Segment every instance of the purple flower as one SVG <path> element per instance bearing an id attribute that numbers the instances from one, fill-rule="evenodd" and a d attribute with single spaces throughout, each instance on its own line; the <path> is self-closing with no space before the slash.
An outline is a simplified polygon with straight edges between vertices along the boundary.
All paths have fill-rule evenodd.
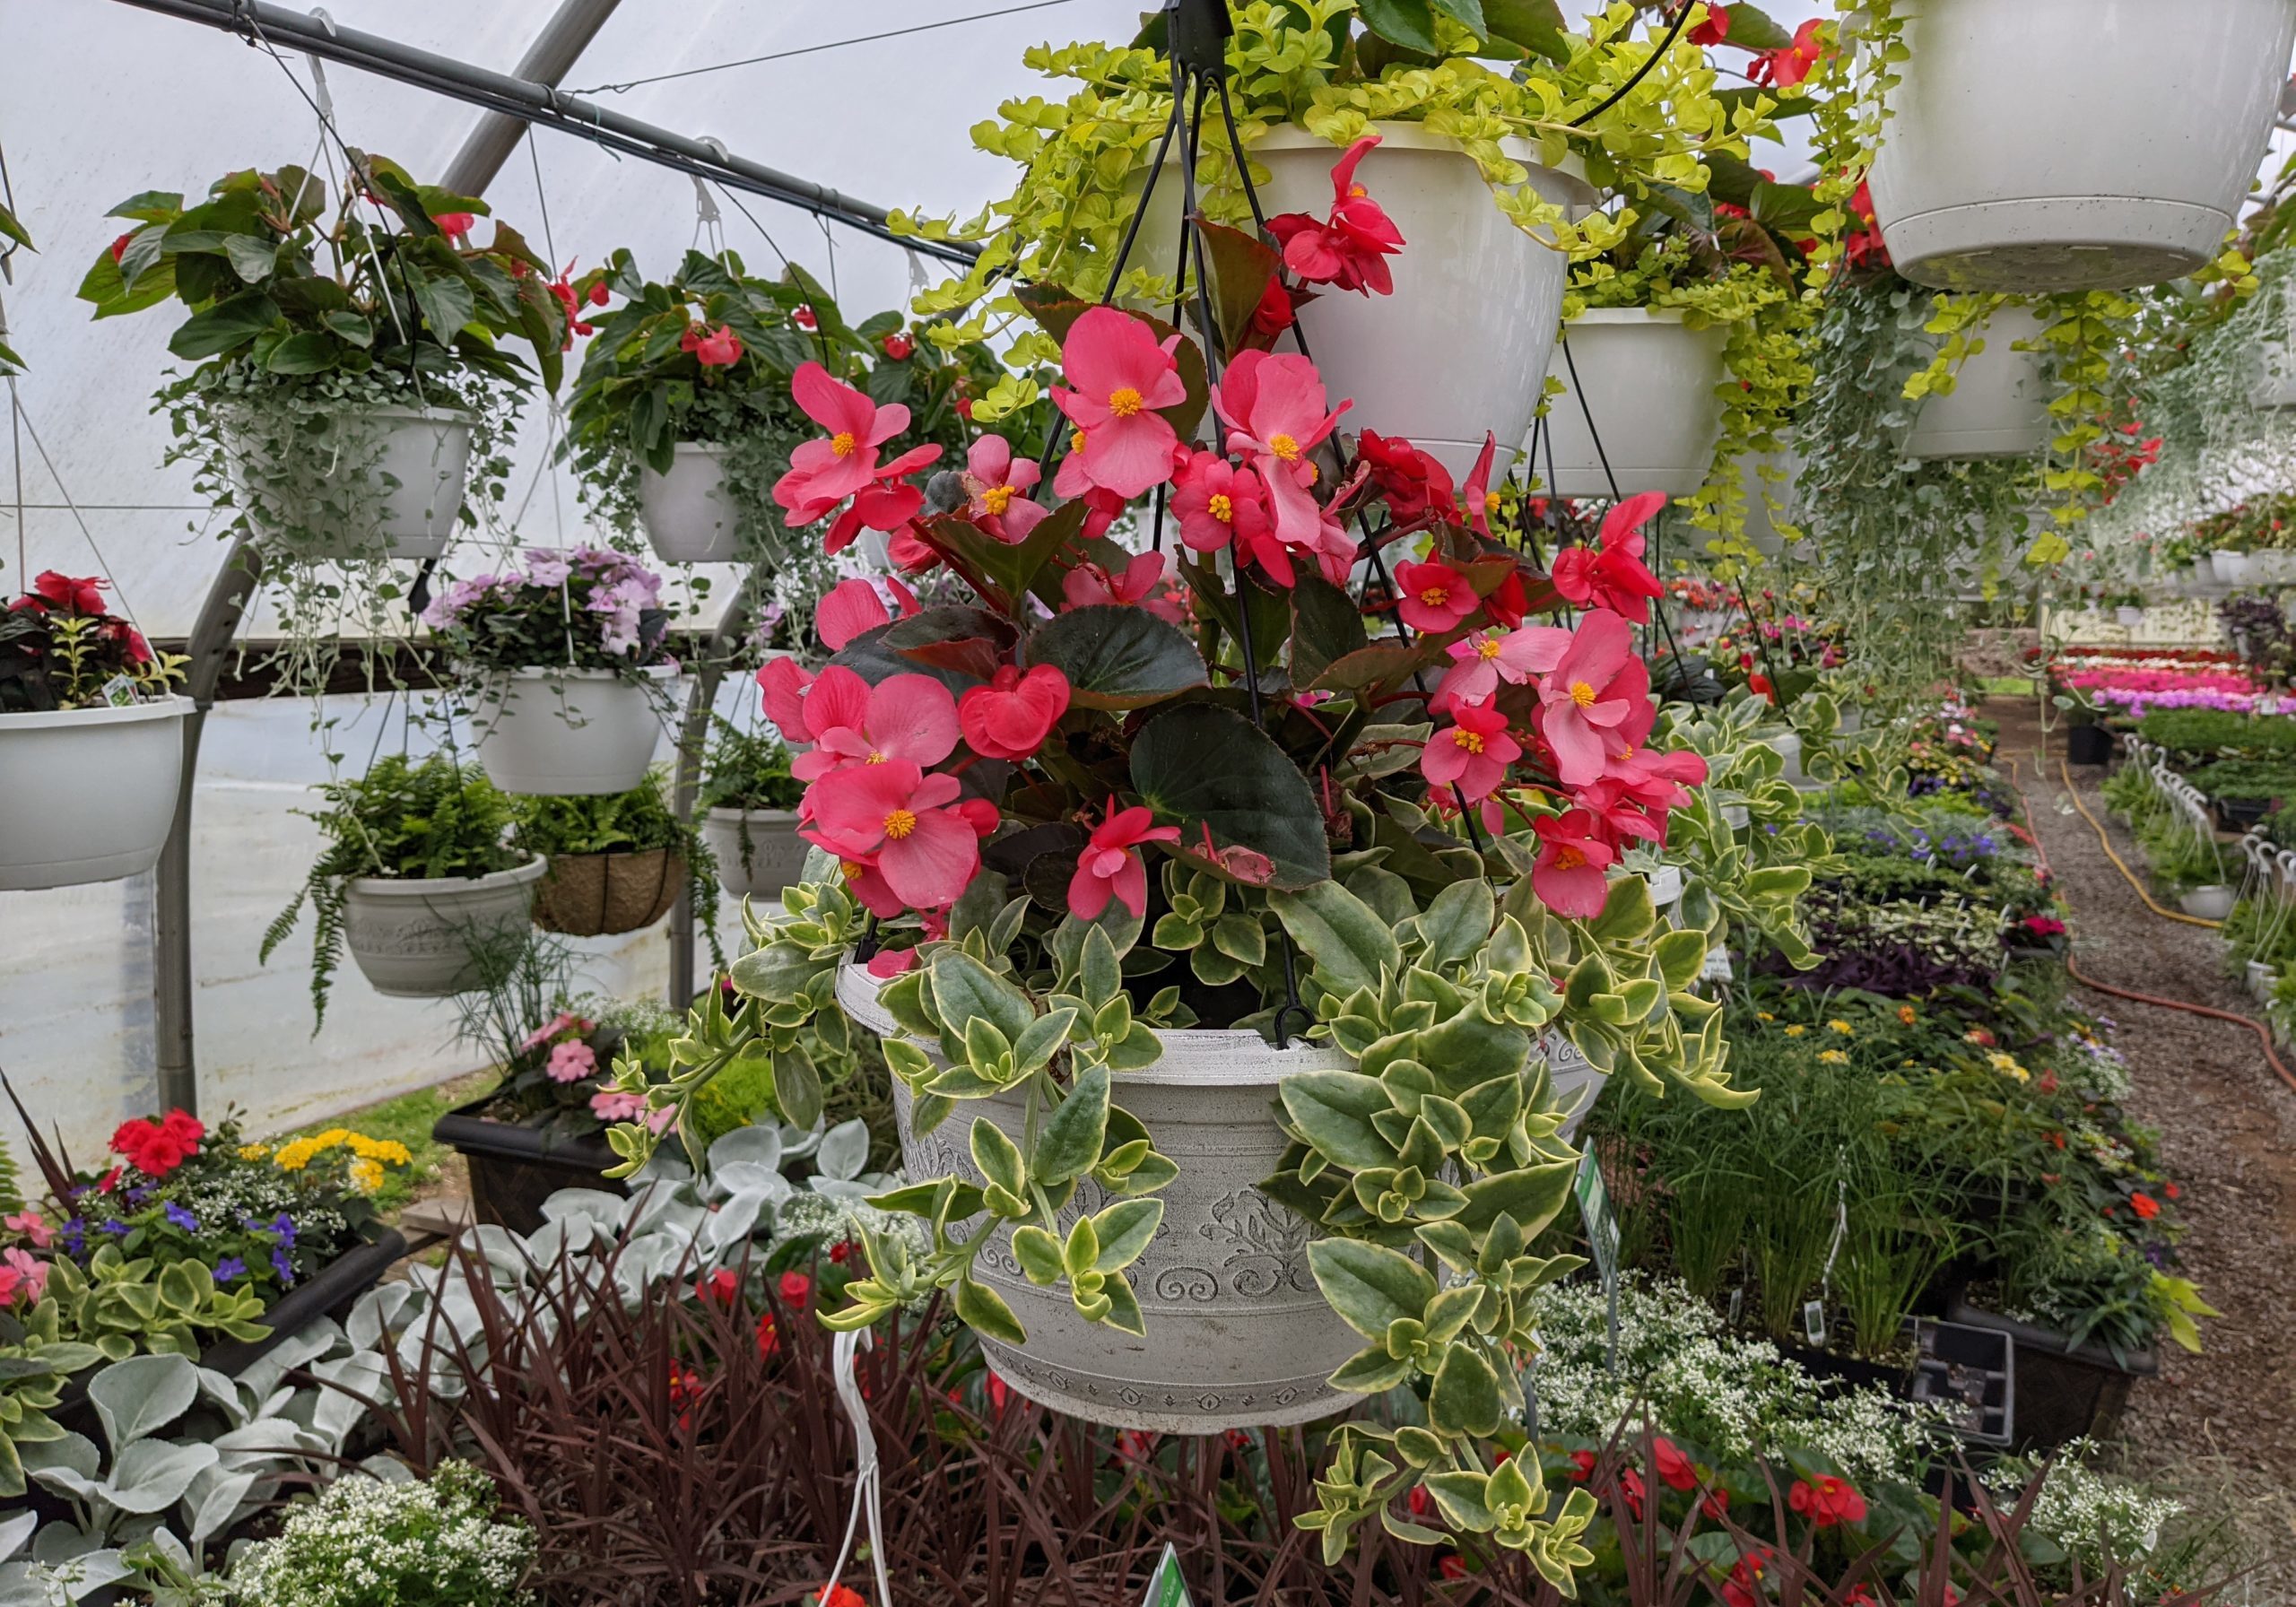
<path id="1" fill-rule="evenodd" d="M 117 1219 L 109 1219 L 101 1226 L 101 1231 L 113 1236 L 124 1238 L 129 1231 L 127 1225 Z"/>
<path id="2" fill-rule="evenodd" d="M 269 1230 L 277 1235 L 282 1247 L 291 1250 L 296 1242 L 296 1229 L 290 1216 L 283 1211 L 269 1225 Z"/>
<path id="3" fill-rule="evenodd" d="M 571 573 L 571 567 L 564 554 L 544 549 L 527 549 L 524 554 L 526 564 L 525 572 L 526 580 L 534 586 L 554 588 L 565 584 Z"/>
<path id="4" fill-rule="evenodd" d="M 69 1255 L 76 1260 L 84 1253 L 86 1224 L 76 1217 L 66 1221 L 58 1231 Z"/>
<path id="5" fill-rule="evenodd" d="M 218 1260 L 213 1270 L 213 1275 L 218 1281 L 226 1281 L 245 1277 L 248 1272 L 243 1258 L 234 1255 L 227 1255 Z"/>
<path id="6" fill-rule="evenodd" d="M 196 1215 L 177 1202 L 168 1201 L 163 1207 L 166 1218 L 173 1225 L 187 1233 L 197 1234 L 200 1230 Z"/>
<path id="7" fill-rule="evenodd" d="M 283 1247 L 274 1247 L 270 1256 L 271 1264 L 283 1285 L 291 1287 L 295 1281 L 293 1266 Z"/>

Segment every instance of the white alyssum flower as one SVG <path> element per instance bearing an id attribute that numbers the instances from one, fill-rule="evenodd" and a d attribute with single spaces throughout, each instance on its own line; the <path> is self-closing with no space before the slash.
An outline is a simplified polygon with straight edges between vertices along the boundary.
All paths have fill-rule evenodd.
<path id="1" fill-rule="evenodd" d="M 235 1561 L 229 1578 L 234 1600 L 249 1607 L 521 1607 L 534 1599 L 521 1585 L 536 1556 L 534 1534 L 522 1522 L 495 1522 L 493 1483 L 468 1464 L 448 1461 L 427 1481 L 386 1482 L 353 1474 L 329 1485 L 316 1501 L 291 1508 L 276 1537 L 248 1548 Z"/>
<path id="2" fill-rule="evenodd" d="M 2183 1502 L 2153 1493 L 2133 1481 L 2099 1470 L 2093 1464 L 2100 1447 L 2086 1438 L 2071 1442 L 2058 1451 L 2031 1515 L 2033 1529 L 2092 1570 L 2101 1568 L 2109 1556 L 2126 1565 L 2157 1550 L 2163 1528 L 2187 1513 Z M 2013 1502 L 2040 1469 L 2037 1461 L 2010 1458 L 1996 1465 L 1987 1481 L 2002 1499 Z"/>

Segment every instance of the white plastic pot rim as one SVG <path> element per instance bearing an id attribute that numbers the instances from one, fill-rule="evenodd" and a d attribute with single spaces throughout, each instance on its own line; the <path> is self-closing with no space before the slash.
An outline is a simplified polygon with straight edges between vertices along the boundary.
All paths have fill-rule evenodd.
<path id="1" fill-rule="evenodd" d="M 795 811 L 747 809 L 737 807 L 714 807 L 705 812 L 707 820 L 731 826 L 744 821 L 772 826 L 793 826 L 797 823 L 798 816 Z"/>
<path id="2" fill-rule="evenodd" d="M 1569 204 L 1589 208 L 1600 202 L 1600 193 L 1585 177 L 1583 162 L 1573 154 L 1559 166 L 1542 161 L 1538 146 L 1534 142 L 1509 135 L 1497 142 L 1503 155 L 1531 171 L 1534 188 L 1540 174 L 1551 176 L 1557 187 L 1571 193 L 1561 198 Z M 1383 120 L 1370 124 L 1370 131 L 1379 135 L 1381 150 L 1443 152 L 1473 159 L 1457 141 L 1432 132 L 1414 122 Z M 1329 150 L 1335 163 L 1348 144 L 1335 143 L 1298 125 L 1286 123 L 1267 126 L 1256 136 L 1246 136 L 1246 152 Z M 1167 166 L 1175 159 L 1168 154 Z"/>
<path id="3" fill-rule="evenodd" d="M 361 877 L 349 879 L 346 885 L 354 887 L 364 896 L 387 899 L 424 899 L 445 893 L 467 893 L 488 890 L 537 880 L 548 870 L 548 860 L 537 854 L 526 864 L 474 878 L 405 878 Z"/>
<path id="4" fill-rule="evenodd" d="M 1565 335 L 1571 328 L 1582 326 L 1630 326 L 1653 323 L 1683 324 L 1686 316 L 1682 309 L 1649 307 L 1592 308 L 1585 309 L 1564 324 Z"/>
<path id="5" fill-rule="evenodd" d="M 53 729 L 91 725 L 109 724 L 126 725 L 162 719 L 180 719 L 194 710 L 191 699 L 172 693 L 162 699 L 124 706 L 102 705 L 67 710 L 0 712 L 0 731 Z"/>

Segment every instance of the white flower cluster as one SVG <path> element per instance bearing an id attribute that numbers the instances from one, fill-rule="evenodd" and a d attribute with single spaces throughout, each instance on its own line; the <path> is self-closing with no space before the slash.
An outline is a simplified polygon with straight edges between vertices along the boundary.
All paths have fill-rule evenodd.
<path id="1" fill-rule="evenodd" d="M 237 1559 L 230 1574 L 233 1599 L 250 1607 L 394 1607 L 404 1601 L 454 1603 L 457 1607 L 512 1607 L 533 1600 L 519 1585 L 535 1558 L 535 1536 L 524 1524 L 491 1521 L 491 1483 L 465 1464 L 444 1464 L 430 1481 L 388 1482 L 354 1475 L 329 1484 L 316 1501 L 291 1508 L 277 1537 L 251 1546 Z"/>
<path id="2" fill-rule="evenodd" d="M 2164 1527 L 2187 1513 L 2182 1502 L 2150 1492 L 2130 1481 L 2097 1470 L 2092 1464 L 2099 1447 L 2083 1438 L 2060 1449 L 2031 1515 L 2034 1530 L 2092 1570 L 2101 1568 L 2109 1556 L 2125 1565 L 2156 1551 Z M 1987 1481 L 2006 1499 L 2014 1500 L 2039 1467 L 2022 1459 L 1999 1463 Z"/>
<path id="3" fill-rule="evenodd" d="M 857 1229 L 865 1228 L 873 1234 L 906 1239 L 913 1256 L 920 1260 L 932 1253 L 930 1232 L 926 1221 L 913 1215 L 888 1213 L 859 1201 L 822 1194 L 803 1192 L 794 1194 L 778 1207 L 773 1239 L 819 1237 L 830 1241 L 857 1237 Z"/>
<path id="4" fill-rule="evenodd" d="M 1935 1411 L 1915 1408 L 1874 1388 L 1822 1390 L 1767 1342 L 1741 1340 L 1726 1333 L 1719 1316 L 1677 1281 L 1628 1282 L 1620 1287 L 1617 1370 L 1607 1368 L 1607 1307 L 1598 1286 L 1562 1285 L 1546 1293 L 1540 1312 L 1541 1355 L 1528 1382 L 1536 1391 L 1541 1434 L 1606 1440 L 1621 1422 L 1645 1414 L 1656 1430 L 1686 1440 L 1711 1457 L 1733 1462 L 1788 1448 L 1811 1451 L 1832 1461 L 1854 1484 L 1883 1478 L 1915 1481 L 1937 1433 Z"/>

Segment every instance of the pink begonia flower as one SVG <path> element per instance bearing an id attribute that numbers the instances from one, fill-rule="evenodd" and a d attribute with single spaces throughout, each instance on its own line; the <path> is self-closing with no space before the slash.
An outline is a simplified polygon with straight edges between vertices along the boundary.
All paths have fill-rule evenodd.
<path id="1" fill-rule="evenodd" d="M 786 742 L 808 742 L 804 703 L 814 678 L 794 657 L 784 656 L 768 661 L 755 673 L 763 712 Z"/>
<path id="2" fill-rule="evenodd" d="M 915 966 L 919 957 L 915 949 L 895 951 L 888 950 L 881 951 L 868 960 L 865 969 L 870 976 L 882 979 L 891 979 L 905 973 Z"/>
<path id="3" fill-rule="evenodd" d="M 1441 561 L 1405 562 L 1397 566 L 1395 577 L 1398 612 L 1405 623 L 1424 634 L 1441 635 L 1457 628 L 1477 611 L 1481 604 L 1466 576 Z"/>
<path id="4" fill-rule="evenodd" d="M 869 485 L 875 474 L 878 447 L 909 427 L 910 410 L 899 403 L 880 408 L 865 393 L 831 377 L 818 362 L 807 360 L 792 376 L 792 395 L 806 415 L 831 433 L 803 444 L 793 453 L 791 468 L 772 489 L 775 499 L 797 524 L 810 524 Z"/>
<path id="5" fill-rule="evenodd" d="M 1570 642 L 1570 631 L 1559 627 L 1526 626 L 1509 632 L 1477 631 L 1450 645 L 1447 650 L 1453 663 L 1438 688 L 1438 699 L 1452 704 L 1481 702 L 1494 695 L 1500 682 L 1520 685 L 1552 668 Z"/>
<path id="6" fill-rule="evenodd" d="M 1225 447 L 1231 454 L 1246 457 L 1268 489 L 1275 539 L 1291 547 L 1319 551 L 1325 546 L 1324 514 L 1311 491 L 1318 473 L 1310 456 L 1352 404 L 1345 400 L 1327 413 L 1326 386 L 1313 363 L 1305 356 L 1248 351 L 1239 354 L 1222 377 L 1211 397 L 1216 413 L 1230 428 Z"/>
<path id="7" fill-rule="evenodd" d="M 1239 845 L 1231 845 L 1222 849 L 1215 845 L 1208 821 L 1198 821 L 1203 841 L 1193 851 L 1228 874 L 1249 885 L 1263 886 L 1272 880 L 1274 869 L 1273 862 L 1265 853 Z"/>
<path id="8" fill-rule="evenodd" d="M 1633 653 L 1631 627 L 1615 613 L 1597 612 L 1583 615 L 1569 646 L 1540 684 L 1539 731 L 1555 754 L 1557 779 L 1566 787 L 1585 786 L 1603 774 L 1606 735 L 1630 717 L 1635 703 L 1646 700 L 1648 671 Z"/>
<path id="9" fill-rule="evenodd" d="M 1234 465 L 1222 454 L 1207 451 L 1188 451 L 1176 473 L 1171 504 L 1184 544 L 1196 552 L 1216 552 L 1234 543 L 1240 549 L 1244 538 L 1264 536 L 1270 527 L 1264 485 L 1253 469 Z"/>
<path id="10" fill-rule="evenodd" d="M 1572 918 L 1590 919 L 1601 914 L 1607 899 L 1606 868 L 1615 858 L 1615 850 L 1600 838 L 1596 816 L 1585 809 L 1574 809 L 1559 817 L 1542 817 L 1533 823 L 1540 845 L 1532 876 L 1534 892 L 1555 913 Z"/>
<path id="11" fill-rule="evenodd" d="M 955 700 L 947 687 L 931 676 L 915 673 L 896 674 L 873 686 L 850 669 L 833 663 L 820 672 L 804 702 L 806 735 L 814 746 L 791 761 L 794 777 L 807 781 L 848 768 L 903 760 L 925 769 L 939 763 L 954 751 L 960 732 Z"/>
<path id="12" fill-rule="evenodd" d="M 1470 802 L 1489 796 L 1504 780 L 1508 766 L 1522 755 L 1521 745 L 1508 734 L 1509 718 L 1493 706 L 1467 704 L 1452 708 L 1453 726 L 1432 734 L 1422 749 L 1421 770 L 1429 781 L 1440 786 L 1457 786 Z"/>
<path id="13" fill-rule="evenodd" d="M 1307 213 L 1281 214 L 1267 219 L 1267 230 L 1282 243 L 1284 265 L 1307 283 L 1329 283 L 1342 290 L 1385 295 L 1393 293 L 1392 274 L 1385 258 L 1400 251 L 1405 244 L 1397 227 L 1353 177 L 1360 161 L 1380 140 L 1376 134 L 1359 137 L 1331 169 L 1335 202 L 1326 219 L 1319 222 Z"/>
<path id="14" fill-rule="evenodd" d="M 680 350 L 692 355 L 703 368 L 729 367 L 739 360 L 744 353 L 743 343 L 729 326 L 722 326 L 713 333 L 705 325 L 689 326 L 680 343 Z"/>
<path id="15" fill-rule="evenodd" d="M 850 578 L 839 583 L 817 605 L 814 624 L 816 632 L 833 653 L 866 631 L 891 622 L 891 615 L 870 581 Z"/>
<path id="16" fill-rule="evenodd" d="M 837 771 L 814 782 L 808 794 L 813 822 L 799 834 L 840 857 L 877 870 L 892 893 L 909 908 L 921 909 L 948 905 L 962 893 L 979 866 L 978 836 L 966 814 L 947 807 L 960 794 L 958 778 L 940 772 L 926 776 L 914 762 L 896 760 Z"/>
<path id="17" fill-rule="evenodd" d="M 1183 625 L 1187 616 L 1187 595 L 1173 583 L 1169 555 L 1153 552 L 1132 556 L 1121 571 L 1113 573 L 1091 560 L 1081 561 L 1064 577 L 1063 600 L 1067 608 L 1100 605 L 1137 606 L 1173 625 Z"/>
<path id="18" fill-rule="evenodd" d="M 1144 804 L 1119 809 L 1113 796 L 1107 802 L 1104 822 L 1094 830 L 1081 855 L 1066 894 L 1071 914 L 1083 920 L 1097 920 L 1113 898 L 1136 917 L 1145 914 L 1147 891 L 1144 862 L 1138 850 L 1141 844 L 1178 841 L 1181 834 L 1178 826 L 1154 827 L 1152 811 Z"/>
<path id="19" fill-rule="evenodd" d="M 1049 511 L 1026 495 L 1040 478 L 1039 465 L 1025 458 L 1015 458 L 1010 443 L 1002 436 L 988 434 L 973 442 L 968 452 L 967 465 L 960 479 L 968 497 L 967 517 L 995 539 L 1010 543 L 1022 542 Z"/>
<path id="20" fill-rule="evenodd" d="M 44 1297 L 50 1267 L 21 1248 L 11 1248 L 0 1255 L 0 1308 L 20 1305 L 27 1307 L 37 1305 Z"/>
<path id="21" fill-rule="evenodd" d="M 466 241 L 475 224 L 475 214 L 466 212 L 452 212 L 432 215 L 431 222 L 451 240 Z"/>
<path id="22" fill-rule="evenodd" d="M 1487 432 L 1485 443 L 1462 487 L 1461 499 L 1471 526 L 1486 540 L 1493 540 L 1488 521 L 1490 504 L 1489 483 L 1495 458 L 1495 436 Z"/>
<path id="23" fill-rule="evenodd" d="M 1187 389 L 1177 369 L 1178 334 L 1160 343 L 1148 324 L 1115 308 L 1099 307 L 1083 313 L 1072 326 L 1063 346 L 1063 372 L 1074 388 L 1052 387 L 1053 401 L 1076 428 L 1079 442 L 1060 465 L 1054 490 L 1065 499 L 1098 486 L 1128 499 L 1170 478 L 1178 437 L 1173 426 L 1157 410 L 1184 403 Z"/>
<path id="24" fill-rule="evenodd" d="M 545 1072 L 551 1081 L 563 1084 L 577 1082 L 596 1074 L 597 1065 L 595 1053 L 587 1043 L 576 1040 L 558 1044 L 552 1050 Z"/>
<path id="25" fill-rule="evenodd" d="M 1636 624 L 1648 623 L 1648 602 L 1664 595 L 1664 588 L 1642 561 L 1646 543 L 1639 526 L 1665 505 L 1664 492 L 1644 492 L 1615 504 L 1604 517 L 1598 549 L 1583 546 L 1566 547 L 1555 554 L 1551 577 L 1556 592 L 1574 605 L 1612 610 Z"/>
<path id="26" fill-rule="evenodd" d="M 1019 762 L 1035 758 L 1051 730 L 1070 706 L 1072 690 L 1065 674 L 1055 665 L 1039 665 L 1023 673 L 1014 665 L 1000 665 L 990 682 L 969 689 L 956 705 L 956 716 L 968 746 L 983 758 Z"/>
<path id="27" fill-rule="evenodd" d="M 6 1216 L 0 1223 L 11 1231 L 22 1234 L 35 1248 L 47 1249 L 56 1238 L 57 1230 L 48 1225 L 39 1211 L 28 1211 Z"/>
<path id="28" fill-rule="evenodd" d="M 856 495 L 851 503 L 833 522 L 824 540 L 824 552 L 831 556 L 848 548 L 864 528 L 890 534 L 908 525 L 923 507 L 923 491 L 900 479 L 938 460 L 943 448 L 936 444 L 914 447 L 882 468 L 871 483 Z"/>

